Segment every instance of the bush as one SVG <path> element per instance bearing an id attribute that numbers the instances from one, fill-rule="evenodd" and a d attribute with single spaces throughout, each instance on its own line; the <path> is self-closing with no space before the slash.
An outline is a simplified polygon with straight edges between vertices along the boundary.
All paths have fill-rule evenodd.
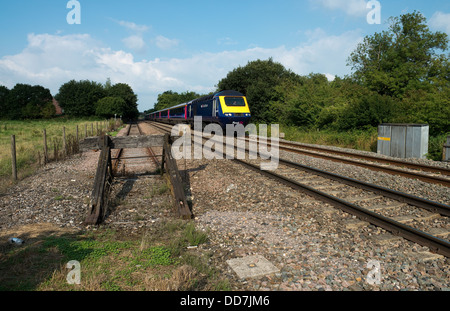
<path id="1" fill-rule="evenodd" d="M 450 135 L 450 133 L 446 134 L 437 136 L 430 136 L 429 140 L 429 144 L 427 158 L 431 160 L 438 161 L 442 161 L 443 155 L 443 147 L 446 141 L 447 135 Z"/>

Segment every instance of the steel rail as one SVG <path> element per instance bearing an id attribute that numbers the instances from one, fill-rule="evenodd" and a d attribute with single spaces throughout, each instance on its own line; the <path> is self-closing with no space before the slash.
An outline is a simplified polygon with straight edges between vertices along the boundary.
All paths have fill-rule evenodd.
<path id="1" fill-rule="evenodd" d="M 299 190 L 307 194 L 341 209 L 344 211 L 356 216 L 361 219 L 382 228 L 411 241 L 430 248 L 434 252 L 438 253 L 447 257 L 450 257 L 450 242 L 439 238 L 391 219 L 384 216 L 338 198 L 287 178 L 281 175 L 268 171 L 261 170 L 258 166 L 249 163 L 238 159 L 233 160 L 249 168 L 278 181 L 294 189 Z"/>
<path id="2" fill-rule="evenodd" d="M 384 229 L 411 241 L 430 248 L 431 251 L 445 256 L 450 258 L 450 242 L 439 238 L 384 216 L 321 191 L 300 183 L 278 174 L 265 170 L 261 170 L 260 167 L 235 158 L 233 160 L 249 168 L 278 181 L 296 190 L 300 191 L 332 205 L 361 219 Z M 334 180 L 338 180 L 348 184 L 379 193 L 403 202 L 437 212 L 443 215 L 448 216 L 450 208 L 449 206 L 382 187 L 324 171 L 279 158 L 279 160 L 287 165 L 302 169 Z M 250 151 L 246 147 L 245 151 Z M 236 150 L 239 147 L 235 146 Z M 222 155 L 225 154 L 222 150 Z"/>
<path id="3" fill-rule="evenodd" d="M 444 216 L 450 217 L 450 206 L 405 193 L 394 190 L 373 184 L 325 171 L 280 158 L 279 159 L 280 162 L 288 166 L 296 168 L 334 180 L 359 188 L 377 193 L 390 198 L 434 212 L 438 213 Z"/>
<path id="4" fill-rule="evenodd" d="M 370 155 L 351 153 L 353 152 L 342 151 L 330 149 L 323 147 L 306 145 L 301 143 L 285 141 L 281 141 L 278 143 L 288 146 L 313 150 L 335 154 L 345 156 L 378 162 L 388 164 L 416 169 L 450 176 L 450 169 L 446 168 L 442 168 L 428 165 L 413 163 L 401 160 L 391 159 L 386 159 Z"/>
<path id="5" fill-rule="evenodd" d="M 154 152 L 149 146 L 147 149 L 146 147 L 147 153 L 148 153 L 150 158 L 152 158 L 153 162 L 155 163 L 156 167 L 161 167 L 161 163 L 158 161 L 157 156 Z M 142 135 L 142 131 L 138 123 L 136 123 L 138 130 L 140 134 L 141 135 Z"/>
<path id="6" fill-rule="evenodd" d="M 349 159 L 346 159 L 329 155 L 320 154 L 318 153 L 304 150 L 300 150 L 295 148 L 285 147 L 278 145 L 279 149 L 286 151 L 291 152 L 307 155 L 333 161 L 362 167 L 376 171 L 381 171 L 393 175 L 398 175 L 412 179 L 416 179 L 431 183 L 438 184 L 448 187 L 450 187 L 450 179 L 434 176 L 427 175 L 422 173 L 405 171 L 397 168 L 387 167 L 379 165 L 372 163 L 367 163 Z M 267 145 L 271 146 L 271 142 L 267 142 Z M 249 139 L 244 139 L 247 141 Z"/>
<path id="7" fill-rule="evenodd" d="M 121 156 L 123 152 L 123 149 L 119 149 L 116 153 L 114 157 L 115 160 L 113 161 L 112 166 L 112 170 L 114 174 L 117 170 L 120 160 Z M 128 127 L 126 131 L 126 135 L 124 136 L 129 136 L 130 131 L 132 126 L 131 122 L 129 125 L 128 123 Z"/>
<path id="8" fill-rule="evenodd" d="M 343 163 L 362 167 L 376 171 L 381 171 L 393 175 L 399 175 L 407 178 L 416 179 L 435 184 L 439 184 L 450 188 L 450 179 L 437 176 L 433 176 L 417 172 L 410 172 L 396 168 L 379 165 L 372 163 L 367 163 L 354 160 L 337 157 L 330 155 L 319 154 L 319 153 L 288 147 L 280 146 L 283 144 L 303 148 L 307 148 L 324 152 L 334 153 L 339 155 L 355 157 L 357 158 L 402 166 L 447 175 L 450 175 L 450 169 L 438 168 L 416 164 L 398 160 L 389 160 L 372 156 L 361 155 L 345 152 L 331 150 L 324 148 L 299 145 L 296 143 L 289 143 L 281 140 L 278 145 L 281 150 L 297 153 Z M 267 141 L 267 145 L 271 146 L 271 143 Z M 244 139 L 248 142 L 248 137 Z"/>

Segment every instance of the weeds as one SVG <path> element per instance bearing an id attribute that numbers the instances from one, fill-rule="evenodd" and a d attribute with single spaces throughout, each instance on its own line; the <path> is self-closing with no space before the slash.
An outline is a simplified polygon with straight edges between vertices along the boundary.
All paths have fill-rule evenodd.
<path id="1" fill-rule="evenodd" d="M 78 139 L 83 139 L 85 136 L 94 135 L 92 126 L 88 128 L 87 123 L 93 124 L 91 120 L 78 119 L 56 118 L 58 119 L 46 120 L 8 121 L 0 120 L 0 178 L 8 180 L 11 176 L 11 135 L 16 135 L 17 167 L 20 179 L 25 177 L 34 172 L 40 163 L 60 160 L 67 156 L 71 156 L 79 152 L 79 148 L 76 129 L 78 125 Z M 98 130 L 111 132 L 122 124 L 115 124 L 114 119 L 106 122 L 101 121 L 101 126 Z M 43 130 L 46 129 L 48 151 L 47 158 L 41 162 L 40 159 L 43 158 L 44 150 Z M 66 136 L 66 148 L 64 151 L 63 140 L 63 127 L 65 128 Z"/>
<path id="2" fill-rule="evenodd" d="M 207 241 L 206 233 L 196 231 L 194 223 L 180 220 L 169 220 L 156 225 L 139 237 L 130 237 L 126 234 L 109 228 L 100 228 L 95 231 L 50 235 L 42 234 L 38 241 L 31 241 L 20 248 L 6 247 L 1 249 L 0 290 L 96 290 L 116 291 L 137 290 L 229 290 L 228 282 L 222 279 L 216 269 L 208 265 L 208 255 L 186 249 L 188 245 L 203 243 Z M 69 271 L 65 265 L 72 260 L 79 261 L 81 269 L 81 285 L 68 284 L 66 278 Z"/>

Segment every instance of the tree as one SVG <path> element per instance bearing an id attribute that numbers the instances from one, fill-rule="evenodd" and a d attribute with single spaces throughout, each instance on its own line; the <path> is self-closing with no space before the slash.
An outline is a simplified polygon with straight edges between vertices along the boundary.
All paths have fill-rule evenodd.
<path id="1" fill-rule="evenodd" d="M 3 109 L 4 109 L 4 117 L 11 119 L 26 119 L 41 118 L 43 115 L 43 110 L 52 100 L 52 95 L 48 89 L 38 85 L 34 86 L 26 84 L 16 84 L 7 94 Z M 3 110 L 2 115 L 3 117 Z"/>
<path id="2" fill-rule="evenodd" d="M 264 122 L 271 122 L 277 120 L 278 116 L 272 112 L 269 102 L 278 100 L 275 88 L 287 79 L 300 80 L 299 76 L 288 70 L 282 64 L 274 62 L 271 57 L 269 60 L 258 60 L 250 62 L 245 67 L 239 67 L 228 73 L 228 75 L 218 83 L 218 90 L 234 90 L 243 93 L 247 97 L 252 115 L 253 120 Z"/>
<path id="3" fill-rule="evenodd" d="M 106 96 L 106 92 L 101 84 L 96 82 L 86 80 L 80 81 L 71 80 L 60 87 L 59 92 L 55 97 L 58 101 L 60 105 L 64 110 L 65 114 L 78 117 L 87 116 L 93 116 L 96 111 L 96 104 L 98 100 Z"/>
<path id="4" fill-rule="evenodd" d="M 174 106 L 180 104 L 185 103 L 197 98 L 201 97 L 202 96 L 196 93 L 187 91 L 185 92 L 180 94 L 171 90 L 168 91 L 166 91 L 163 93 L 158 95 L 157 102 L 154 109 L 156 111 Z"/>
<path id="5" fill-rule="evenodd" d="M 127 106 L 125 100 L 119 97 L 104 97 L 97 102 L 96 107 L 96 115 L 97 115 L 104 118 L 111 118 L 115 116 L 115 115 L 119 116 L 123 116 L 127 111 Z"/>
<path id="6" fill-rule="evenodd" d="M 5 118 L 6 118 L 7 106 L 7 98 L 10 90 L 7 87 L 3 86 L 0 85 L 0 119 Z"/>
<path id="7" fill-rule="evenodd" d="M 441 32 L 431 32 L 426 24 L 426 19 L 421 13 L 415 12 L 391 18 L 391 23 L 388 31 L 365 37 L 364 42 L 359 44 L 347 61 L 354 71 L 353 77 L 357 82 L 382 95 L 387 95 L 402 98 L 404 94 L 410 90 L 418 89 L 429 90 L 437 84 L 446 84 L 450 83 L 448 71 L 448 56 L 436 53 L 440 50 L 445 51 L 448 47 L 448 36 Z"/>
<path id="8" fill-rule="evenodd" d="M 115 97 L 123 99 L 125 105 L 122 110 L 121 115 L 126 119 L 133 119 L 138 117 L 139 113 L 137 106 L 137 96 L 129 85 L 124 83 L 119 83 L 114 85 L 107 88 L 106 93 L 107 97 Z"/>

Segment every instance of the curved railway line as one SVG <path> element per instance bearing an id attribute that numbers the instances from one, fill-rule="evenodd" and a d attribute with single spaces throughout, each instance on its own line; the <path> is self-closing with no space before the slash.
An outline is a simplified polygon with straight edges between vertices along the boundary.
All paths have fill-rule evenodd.
<path id="1" fill-rule="evenodd" d="M 317 199 L 330 204 L 358 217 L 361 221 L 368 222 L 421 245 L 429 247 L 431 251 L 450 257 L 450 242 L 441 238 L 450 234 L 450 206 L 364 182 L 285 160 L 280 158 L 278 172 L 265 171 L 261 170 L 257 160 L 246 161 L 238 159 L 234 160 L 250 169 L 257 171 L 290 187 L 303 192 Z M 157 128 L 170 132 L 171 126 L 152 123 Z M 280 149 L 287 149 L 281 146 Z"/>

